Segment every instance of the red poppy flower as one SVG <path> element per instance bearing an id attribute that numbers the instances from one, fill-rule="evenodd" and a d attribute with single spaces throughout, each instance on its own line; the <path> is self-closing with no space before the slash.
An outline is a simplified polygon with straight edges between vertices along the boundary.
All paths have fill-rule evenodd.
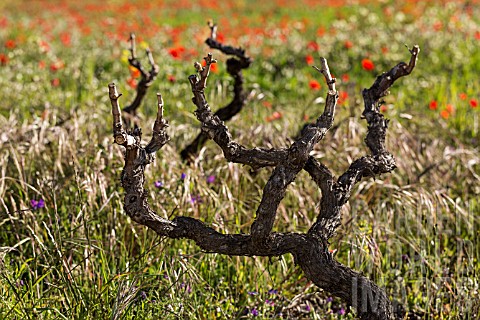
<path id="1" fill-rule="evenodd" d="M 344 42 L 344 47 L 347 49 L 349 49 L 353 47 L 353 43 L 350 41 L 348 40 Z"/>
<path id="2" fill-rule="evenodd" d="M 168 79 L 169 82 L 173 83 L 177 80 L 176 79 L 174 75 L 168 75 L 167 79 Z"/>
<path id="3" fill-rule="evenodd" d="M 374 64 L 370 59 L 366 58 L 361 61 L 362 67 L 363 69 L 367 71 L 371 71 L 375 68 Z"/>
<path id="4" fill-rule="evenodd" d="M 60 35 L 60 39 L 63 45 L 68 46 L 72 45 L 71 44 L 71 35 L 69 33 L 65 32 Z"/>
<path id="5" fill-rule="evenodd" d="M 170 50 L 168 51 L 170 55 L 174 58 L 179 58 L 180 56 L 180 52 L 177 50 L 173 48 L 170 48 L 172 49 L 168 49 Z"/>
<path id="6" fill-rule="evenodd" d="M 429 109 L 434 110 L 436 110 L 438 108 L 438 104 L 437 101 L 433 100 L 429 103 Z"/>
<path id="7" fill-rule="evenodd" d="M 132 78 L 139 78 L 141 75 L 141 71 L 136 68 L 132 66 L 129 66 L 129 68 L 131 75 Z"/>
<path id="8" fill-rule="evenodd" d="M 475 99 L 471 99 L 469 102 L 469 103 L 472 109 L 473 108 L 477 108 L 478 104 L 478 101 Z"/>
<path id="9" fill-rule="evenodd" d="M 61 69 L 65 66 L 63 62 L 61 61 L 57 61 L 53 63 L 50 66 L 50 70 L 53 72 L 55 72 Z"/>
<path id="10" fill-rule="evenodd" d="M 322 87 L 321 86 L 319 82 L 315 80 L 311 80 L 309 83 L 310 88 L 313 90 L 318 90 Z"/>
<path id="11" fill-rule="evenodd" d="M 314 51 L 318 51 L 319 50 L 319 46 L 317 42 L 313 41 L 311 41 L 307 44 L 307 48 Z"/>
<path id="12" fill-rule="evenodd" d="M 4 66 L 8 63 L 9 59 L 5 54 L 0 54 L 0 63 L 3 67 Z"/>
<path id="13" fill-rule="evenodd" d="M 467 98 L 467 94 L 465 93 L 461 93 L 460 92 L 459 97 L 461 100 L 466 100 Z"/>
<path id="14" fill-rule="evenodd" d="M 338 104 L 343 104 L 348 98 L 349 97 L 347 92 L 345 91 L 339 91 L 339 95 Z"/>
<path id="15" fill-rule="evenodd" d="M 184 53 L 185 49 L 183 46 L 181 46 L 174 48 L 170 48 L 168 51 L 171 56 L 175 59 L 180 59 L 182 54 Z"/>
<path id="16" fill-rule="evenodd" d="M 440 112 L 440 116 L 444 119 L 448 119 L 450 117 L 450 113 L 445 109 Z"/>
<path id="17" fill-rule="evenodd" d="M 281 113 L 277 111 L 275 111 L 272 115 L 266 118 L 266 121 L 269 122 L 283 118 L 282 117 L 282 113 Z"/>
<path id="18" fill-rule="evenodd" d="M 16 46 L 16 44 L 14 40 L 10 39 L 5 42 L 5 47 L 9 49 L 14 49 Z"/>
<path id="19" fill-rule="evenodd" d="M 137 86 L 137 81 L 133 78 L 129 78 L 128 80 L 127 78 L 127 83 L 131 88 L 135 89 Z"/>
<path id="20" fill-rule="evenodd" d="M 217 73 L 218 71 L 218 64 L 216 63 L 212 64 L 210 66 L 210 71 L 214 73 Z"/>
<path id="21" fill-rule="evenodd" d="M 453 113 L 454 111 L 454 106 L 450 104 L 448 104 L 446 105 L 446 109 L 449 113 Z"/>
<path id="22" fill-rule="evenodd" d="M 217 32 L 217 36 L 216 40 L 221 43 L 225 42 L 225 35 L 223 33 L 219 32 Z"/>
<path id="23" fill-rule="evenodd" d="M 52 79 L 51 83 L 53 87 L 58 87 L 60 84 L 60 80 L 57 78 L 53 78 L 55 79 Z"/>
<path id="24" fill-rule="evenodd" d="M 282 114 L 281 113 L 276 111 L 276 113 L 275 111 L 272 115 L 273 119 L 278 119 L 282 118 Z"/>
<path id="25" fill-rule="evenodd" d="M 210 71 L 214 73 L 217 73 L 218 71 L 218 64 L 216 63 L 214 63 L 210 65 Z M 204 66 L 206 66 L 206 62 L 204 59 L 202 62 L 202 66 L 206 67 Z"/>
<path id="26" fill-rule="evenodd" d="M 343 74 L 341 78 L 343 82 L 348 82 L 349 80 L 350 79 L 348 74 Z"/>
<path id="27" fill-rule="evenodd" d="M 0 27 L 5 28 L 8 26 L 8 21 L 6 17 L 4 17 L 0 19 Z"/>
<path id="28" fill-rule="evenodd" d="M 307 64 L 310 65 L 312 65 L 314 63 L 314 59 L 311 55 L 307 55 L 305 59 Z"/>

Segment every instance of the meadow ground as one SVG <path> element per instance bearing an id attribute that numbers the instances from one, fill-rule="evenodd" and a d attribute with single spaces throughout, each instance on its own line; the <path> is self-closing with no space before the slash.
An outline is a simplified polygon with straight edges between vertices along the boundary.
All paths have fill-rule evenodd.
<path id="1" fill-rule="evenodd" d="M 156 92 L 163 92 L 172 140 L 159 152 L 155 163 L 146 170 L 151 207 L 164 216 L 184 215 L 199 218 L 225 233 L 249 232 L 270 169 L 252 174 L 248 168 L 226 162 L 218 147 L 209 141 L 191 166 L 182 162 L 178 152 L 199 133 L 187 77 L 195 71 L 192 65 L 210 51 L 204 42 L 210 33 L 205 21 L 212 18 L 219 25 L 219 41 L 244 47 L 254 61 L 244 74 L 249 97 L 245 109 L 227 124 L 237 141 L 247 146 L 281 147 L 289 145 L 304 123 L 320 115 L 327 89 L 321 76 L 310 66 L 326 56 L 341 95 L 335 124 L 313 154 L 338 175 L 354 160 L 367 153 L 363 140 L 367 127 L 361 117 L 361 89 L 370 86 L 377 75 L 409 57 L 408 47 L 418 44 L 422 50 L 415 72 L 395 83 L 381 110 L 391 121 L 386 144 L 397 159 L 398 167 L 393 173 L 359 183 L 343 213 L 342 225 L 330 243 L 337 259 L 383 286 L 391 298 L 422 319 L 478 319 L 480 308 L 479 285 L 480 259 L 479 226 L 480 162 L 479 137 L 480 9 L 477 2 L 351 1 L 272 1 L 265 4 L 249 0 L 232 2 L 206 1 L 115 2 L 81 1 L 11 1 L 0 3 L 0 127 L 0 319 L 134 319 L 190 319 L 261 318 L 354 319 L 355 312 L 308 281 L 289 255 L 273 259 L 254 257 L 232 257 L 204 253 L 190 241 L 165 239 L 132 222 L 123 212 L 123 191 L 119 183 L 123 160 L 122 149 L 113 143 L 107 83 L 116 82 L 122 95 L 122 106 L 132 100 L 139 73 L 128 67 L 128 33 L 136 32 L 139 52 L 149 46 L 161 69 L 140 110 L 145 136 L 149 136 L 155 114 Z M 282 202 L 274 229 L 278 231 L 306 231 L 315 219 L 320 193 L 306 173 L 301 173 Z M 224 106 L 231 97 L 232 81 L 225 69 L 226 56 L 214 52 L 219 62 L 209 81 L 207 96 L 213 109 Z"/>

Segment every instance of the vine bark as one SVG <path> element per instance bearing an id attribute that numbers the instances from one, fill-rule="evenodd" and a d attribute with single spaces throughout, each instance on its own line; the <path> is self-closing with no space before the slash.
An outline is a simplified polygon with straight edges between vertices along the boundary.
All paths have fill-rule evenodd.
<path id="1" fill-rule="evenodd" d="M 278 256 L 290 253 L 309 279 L 319 287 L 342 299 L 356 309 L 360 319 L 395 319 L 393 307 L 385 291 L 363 275 L 339 263 L 328 250 L 328 242 L 340 225 L 342 206 L 348 201 L 354 185 L 363 178 L 390 172 L 395 169 L 395 159 L 384 145 L 389 121 L 379 112 L 380 100 L 397 79 L 411 73 L 415 66 L 420 48 L 414 45 L 409 63 L 402 62 L 378 77 L 372 86 L 362 92 L 365 104 L 363 115 L 368 124 L 368 132 L 365 141 L 371 153 L 354 161 L 346 171 L 337 180 L 328 168 L 309 154 L 313 148 L 322 139 L 333 124 L 338 94 L 326 60 L 321 58 L 321 67 L 316 69 L 323 74 L 329 88 L 324 110 L 315 122 L 307 126 L 300 137 L 289 147 L 279 149 L 247 148 L 234 141 L 228 129 L 220 117 L 212 112 L 205 97 L 205 88 L 211 65 L 216 62 L 210 53 L 205 58 L 206 66 L 196 63 L 197 74 L 189 77 L 196 109 L 196 117 L 202 124 L 202 132 L 220 147 L 228 161 L 249 165 L 253 168 L 275 167 L 264 188 L 261 200 L 249 234 L 222 234 L 197 219 L 180 216 L 170 220 L 160 217 L 149 206 L 144 185 L 144 170 L 153 159 L 155 154 L 169 139 L 165 130 L 168 126 L 163 116 L 163 101 L 158 93 L 158 111 L 151 140 L 144 149 L 141 145 L 141 131 L 138 127 L 127 133 L 122 125 L 118 100 L 119 95 L 113 82 L 109 87 L 113 118 L 114 141 L 126 148 L 125 163 L 121 178 L 125 193 L 124 210 L 134 221 L 148 227 L 160 235 L 175 239 L 182 238 L 192 239 L 205 252 L 244 256 Z M 301 170 L 306 170 L 322 192 L 320 211 L 316 220 L 307 233 L 282 233 L 272 232 L 278 206 L 284 197 L 288 186 Z"/>
<path id="2" fill-rule="evenodd" d="M 124 121 L 127 128 L 132 124 L 136 125 L 138 121 L 137 116 L 137 110 L 140 106 L 149 88 L 152 84 L 159 72 L 159 67 L 154 61 L 152 53 L 150 49 L 146 47 L 146 55 L 148 59 L 150 66 L 150 70 L 146 70 L 138 59 L 136 53 L 136 44 L 135 40 L 136 38 L 134 33 L 130 33 L 130 53 L 131 55 L 128 59 L 130 66 L 136 69 L 140 72 L 141 78 L 136 88 L 136 94 L 134 99 L 131 104 L 124 108 L 123 111 Z"/>
<path id="3" fill-rule="evenodd" d="M 211 33 L 209 38 L 204 42 L 212 49 L 216 49 L 223 53 L 232 57 L 227 60 L 227 72 L 231 75 L 234 80 L 233 91 L 234 95 L 231 102 L 224 107 L 217 110 L 215 114 L 221 121 L 228 121 L 242 110 L 246 103 L 247 95 L 243 87 L 244 81 L 242 70 L 246 69 L 250 66 L 252 59 L 246 55 L 245 50 L 239 47 L 238 48 L 220 43 L 217 39 L 217 25 L 210 21 L 208 23 Z M 191 161 L 208 139 L 207 135 L 202 130 L 193 141 L 182 150 L 180 154 L 183 160 L 187 161 Z"/>

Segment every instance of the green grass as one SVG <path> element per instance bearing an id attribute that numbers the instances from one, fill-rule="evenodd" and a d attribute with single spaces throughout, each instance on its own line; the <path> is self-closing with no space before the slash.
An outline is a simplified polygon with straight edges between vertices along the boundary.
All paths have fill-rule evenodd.
<path id="1" fill-rule="evenodd" d="M 387 146 L 396 157 L 398 168 L 391 174 L 359 182 L 343 212 L 343 223 L 331 244 L 337 259 L 384 286 L 391 298 L 427 319 L 477 319 L 479 311 L 479 187 L 478 108 L 469 107 L 470 99 L 479 100 L 480 45 L 474 34 L 480 30 L 478 8 L 452 3 L 422 7 L 386 2 L 374 5 L 331 8 L 301 6 L 279 7 L 264 19 L 272 7 L 247 1 L 238 9 L 198 8 L 189 11 L 173 5 L 145 11 L 154 21 L 135 31 L 151 46 L 161 70 L 141 109 L 143 131 L 148 139 L 154 121 L 155 91 L 163 92 L 172 141 L 159 152 L 156 161 L 146 171 L 151 207 L 164 217 L 183 215 L 199 218 L 219 231 L 231 233 L 248 232 L 270 170 L 266 169 L 252 175 L 247 167 L 226 163 L 219 148 L 209 141 L 193 165 L 182 164 L 178 152 L 198 134 L 199 124 L 194 116 L 188 75 L 195 71 L 191 65 L 209 50 L 201 43 L 208 34 L 205 19 L 218 17 L 226 40 L 243 45 L 255 60 L 245 74 L 247 89 L 252 92 L 245 110 L 228 125 L 235 139 L 246 146 L 280 147 L 289 145 L 303 123 L 304 116 L 314 119 L 324 107 L 316 98 L 326 96 L 326 88 L 319 74 L 306 64 L 304 56 L 327 57 L 332 73 L 339 79 L 338 90 L 348 93 L 348 99 L 339 106 L 334 127 L 315 149 L 315 155 L 339 176 L 352 161 L 367 152 L 363 142 L 367 127 L 361 118 L 361 89 L 371 84 L 377 74 L 410 57 L 405 45 L 419 44 L 422 49 L 416 71 L 396 83 L 385 100 L 386 114 L 391 120 Z M 276 259 L 236 257 L 207 254 L 187 240 L 166 240 L 133 223 L 123 212 L 123 191 L 119 183 L 124 155 L 113 142 L 107 84 L 113 81 L 119 84 L 122 106 L 132 100 L 134 92 L 126 83 L 129 73 L 121 52 L 128 48 L 127 33 L 111 37 L 104 33 L 125 23 L 132 27 L 137 11 L 125 12 L 122 17 L 114 7 L 102 12 L 85 12 L 86 8 L 34 11 L 45 2 L 3 4 L 9 22 L 0 31 L 0 53 L 9 58 L 0 68 L 0 128 L 0 319 L 145 319 L 253 319 L 252 308 L 258 309 L 260 318 L 353 319 L 353 310 L 342 316 L 336 312 L 346 305 L 311 284 L 288 255 Z M 305 232 L 314 221 L 321 194 L 305 172 L 300 174 L 279 208 L 275 230 Z M 230 101 L 231 80 L 225 70 L 225 56 L 215 54 L 219 60 L 219 72 L 210 76 L 207 96 L 213 110 Z M 63 45 L 58 38 L 75 13 L 87 17 L 85 24 L 94 27 L 90 34 L 82 34 L 80 26 L 71 27 L 71 46 Z M 173 59 L 166 49 L 180 45 L 196 51 L 179 60 Z M 369 58 L 376 64 L 373 73 L 362 70 L 361 59 Z M 56 27 L 48 30 L 38 24 L 26 27 L 39 17 Z M 168 29 L 181 26 L 185 27 L 176 43 Z M 31 199 L 45 199 L 45 208 L 32 210 Z M 439 114 L 450 103 L 456 110 L 445 120 Z M 320 91 L 312 91 L 308 83 L 315 78 L 323 84 Z M 58 59 L 66 65 L 55 73 L 48 67 Z M 260 38 L 243 25 L 267 30 Z M 270 122 L 264 120 L 277 110 L 283 118 Z M 310 40 L 319 43 L 319 52 L 306 48 Z M 110 26 L 102 27 L 102 18 L 115 18 Z M 428 108 L 431 100 L 439 101 L 437 111 Z M 9 38 L 16 41 L 15 49 L 4 46 Z M 48 41 L 49 51 L 42 51 L 40 41 Z M 190 203 L 191 196 L 201 196 L 202 202 Z M 444 24 L 439 32 L 433 27 L 439 20 Z M 209 175 L 217 177 L 213 185 L 206 182 Z M 176 82 L 168 82 L 167 75 L 175 75 Z M 354 43 L 351 49 L 344 48 L 347 40 Z M 324 35 L 317 35 L 320 27 L 326 28 Z M 59 86 L 52 86 L 52 79 L 59 79 Z M 165 185 L 155 189 L 157 179 Z M 339 81 L 347 73 L 350 81 Z M 236 19 L 220 19 L 236 14 Z"/>

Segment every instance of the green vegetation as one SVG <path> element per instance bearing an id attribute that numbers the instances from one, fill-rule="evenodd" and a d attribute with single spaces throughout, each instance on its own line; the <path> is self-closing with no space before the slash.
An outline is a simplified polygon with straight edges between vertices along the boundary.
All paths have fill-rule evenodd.
<path id="1" fill-rule="evenodd" d="M 477 319 L 480 312 L 479 275 L 480 150 L 479 146 L 480 52 L 480 8 L 472 4 L 456 2 L 421 4 L 386 1 L 362 6 L 333 6 L 305 2 L 264 4 L 248 0 L 235 5 L 201 1 L 195 6 L 183 1 L 168 1 L 157 6 L 141 1 L 135 6 L 118 1 L 102 6 L 88 0 L 78 4 L 49 1 L 22 2 L 11 1 L 0 5 L 5 15 L 0 20 L 0 239 L 0 319 L 121 319 L 184 319 L 267 318 L 352 319 L 355 312 L 308 282 L 289 255 L 275 259 L 232 257 L 204 253 L 189 241 L 163 239 L 133 222 L 122 212 L 123 192 L 119 182 L 123 159 L 121 148 L 113 144 L 107 83 L 117 82 L 124 105 L 133 99 L 134 72 L 127 67 L 129 31 L 137 32 L 140 48 L 150 46 L 161 69 L 140 110 L 145 134 L 149 137 L 156 110 L 156 91 L 163 92 L 172 141 L 158 153 L 157 160 L 147 171 L 151 207 L 164 216 L 184 215 L 199 218 L 223 233 L 248 232 L 269 173 L 267 168 L 253 175 L 248 168 L 226 162 L 216 144 L 208 143 L 192 166 L 181 162 L 179 152 L 199 131 L 187 77 L 194 72 L 193 62 L 201 60 L 209 48 L 203 44 L 209 31 L 205 20 L 215 18 L 225 43 L 243 46 L 255 62 L 244 72 L 247 88 L 251 93 L 246 108 L 227 124 L 238 142 L 249 147 L 289 145 L 305 121 L 319 116 L 327 89 L 321 76 L 307 64 L 325 56 L 338 82 L 341 100 L 334 127 L 316 149 L 316 156 L 339 176 L 353 160 L 367 153 L 363 141 L 366 132 L 365 121 L 361 119 L 361 89 L 371 85 L 377 74 L 410 57 L 405 45 L 422 47 L 417 67 L 411 75 L 396 82 L 382 109 L 391 120 L 387 146 L 397 159 L 398 167 L 392 174 L 362 181 L 355 189 L 343 216 L 343 224 L 331 245 L 339 261 L 363 273 L 384 287 L 392 298 L 423 319 Z M 306 231 L 315 219 L 320 192 L 303 172 L 291 187 L 280 208 L 275 229 L 279 231 Z M 226 57 L 218 54 L 218 71 L 210 76 L 207 95 L 213 110 L 225 105 L 230 99 L 231 80 L 225 70 Z M 373 62 L 373 69 L 363 63 L 365 58 Z"/>

